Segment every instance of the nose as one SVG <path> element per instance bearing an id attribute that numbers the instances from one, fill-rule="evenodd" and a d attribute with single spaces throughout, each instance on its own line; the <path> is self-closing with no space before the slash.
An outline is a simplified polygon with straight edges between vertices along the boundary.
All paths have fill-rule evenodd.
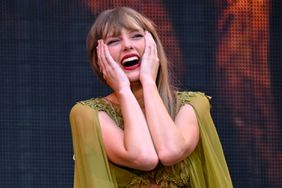
<path id="1" fill-rule="evenodd" d="M 125 37 L 123 40 L 123 49 L 125 50 L 129 50 L 133 48 L 133 46 L 132 42 L 129 38 Z"/>

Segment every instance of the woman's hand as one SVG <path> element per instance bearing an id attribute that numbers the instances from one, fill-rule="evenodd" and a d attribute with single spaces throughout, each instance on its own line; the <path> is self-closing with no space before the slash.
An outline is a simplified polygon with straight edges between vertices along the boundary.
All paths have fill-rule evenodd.
<path id="1" fill-rule="evenodd" d="M 130 83 L 126 75 L 122 69 L 120 67 L 113 59 L 109 52 L 108 48 L 106 44 L 104 44 L 103 40 L 99 40 L 98 43 L 97 49 L 98 59 L 98 64 L 100 68 L 100 70 L 103 75 L 103 77 L 108 85 L 115 91 L 118 92 L 125 88 L 130 88 Z"/>
<path id="2" fill-rule="evenodd" d="M 140 72 L 140 80 L 143 85 L 146 82 L 154 82 L 155 84 L 157 76 L 159 67 L 159 61 L 156 43 L 155 42 L 151 34 L 147 31 L 145 31 L 145 49 L 144 53 L 142 57 Z"/>

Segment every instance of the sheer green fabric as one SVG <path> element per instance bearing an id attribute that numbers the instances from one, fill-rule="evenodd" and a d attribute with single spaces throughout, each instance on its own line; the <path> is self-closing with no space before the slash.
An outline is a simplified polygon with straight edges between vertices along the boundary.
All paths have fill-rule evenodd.
<path id="1" fill-rule="evenodd" d="M 203 188 L 207 187 L 214 188 L 227 188 L 232 187 L 232 183 L 223 153 L 221 144 L 210 114 L 210 107 L 209 98 L 202 93 L 198 92 L 178 92 L 177 97 L 180 105 L 189 104 L 193 106 L 197 115 L 200 131 L 200 141 L 194 152 L 187 158 L 181 162 L 175 165 L 169 167 L 165 167 L 159 164 L 157 168 L 149 172 L 142 171 L 120 166 L 112 163 L 107 158 L 102 139 L 98 116 L 98 112 L 102 110 L 108 113 L 111 118 L 116 122 L 119 127 L 123 129 L 123 122 L 121 113 L 119 108 L 113 104 L 101 98 L 92 99 L 78 103 L 72 108 L 70 115 L 70 120 L 72 132 L 73 145 L 75 156 L 74 188 L 120 188 L 127 187 L 134 188 L 147 187 L 152 179 L 162 188 L 177 188 L 184 187 Z"/>

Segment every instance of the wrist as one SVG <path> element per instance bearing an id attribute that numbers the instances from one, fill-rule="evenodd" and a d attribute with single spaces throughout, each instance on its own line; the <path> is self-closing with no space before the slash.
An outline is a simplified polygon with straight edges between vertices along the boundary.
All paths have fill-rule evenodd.
<path id="1" fill-rule="evenodd" d="M 131 88 L 129 87 L 125 87 L 121 88 L 114 92 L 118 95 L 116 96 L 120 96 L 118 97 L 129 95 L 127 94 L 132 93 Z"/>
<path id="2" fill-rule="evenodd" d="M 143 87 L 146 86 L 152 86 L 156 85 L 155 79 L 154 81 L 153 79 L 149 77 L 147 78 L 141 78 L 140 81 Z"/>
<path id="3" fill-rule="evenodd" d="M 150 89 L 157 89 L 157 86 L 155 81 L 151 79 L 147 79 L 142 81 L 141 82 L 143 89 L 147 89 L 145 90 Z"/>

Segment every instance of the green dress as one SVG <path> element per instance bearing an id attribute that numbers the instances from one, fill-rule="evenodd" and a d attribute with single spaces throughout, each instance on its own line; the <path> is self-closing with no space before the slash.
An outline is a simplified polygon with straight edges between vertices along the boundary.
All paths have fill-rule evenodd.
<path id="1" fill-rule="evenodd" d="M 162 188 L 190 188 L 229 188 L 233 187 L 228 169 L 220 141 L 217 132 L 210 114 L 210 108 L 209 97 L 200 92 L 177 92 L 177 99 L 180 105 L 188 104 L 192 105 L 196 113 L 200 132 L 200 140 L 195 150 L 184 160 L 172 166 L 166 167 L 160 164 L 152 171 L 146 172 L 117 165 L 108 160 L 106 154 L 103 142 L 98 115 L 98 111 L 105 111 L 117 124 L 123 130 L 123 121 L 121 111 L 117 106 L 102 98 L 95 98 L 77 103 L 72 109 L 70 115 L 70 119 L 75 160 L 74 187 L 79 188 L 144 188 L 148 186 L 152 178 Z"/>

